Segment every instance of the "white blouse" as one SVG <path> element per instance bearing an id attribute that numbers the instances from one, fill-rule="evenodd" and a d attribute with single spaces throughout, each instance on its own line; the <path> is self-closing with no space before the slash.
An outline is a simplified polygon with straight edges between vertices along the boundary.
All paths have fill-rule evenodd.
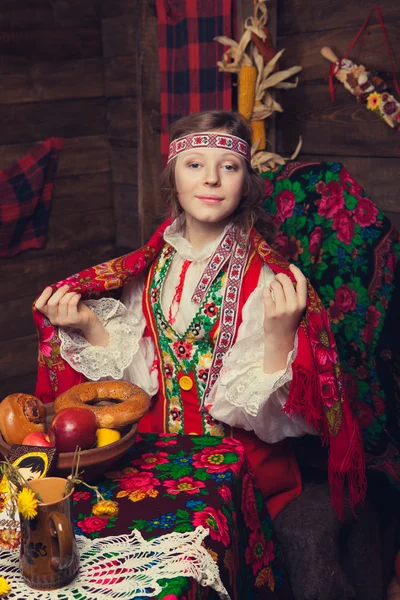
<path id="1" fill-rule="evenodd" d="M 263 288 L 275 278 L 272 270 L 264 263 L 257 286 L 243 307 L 242 320 L 235 343 L 225 357 L 219 377 L 213 387 L 208 400 L 211 415 L 222 422 L 254 432 L 264 441 L 274 443 L 288 437 L 295 437 L 314 432 L 301 417 L 289 418 L 282 410 L 287 398 L 289 385 L 292 379 L 292 365 L 297 353 L 297 334 L 293 350 L 288 354 L 286 369 L 272 374 L 265 374 L 263 370 L 264 356 L 264 338 L 263 321 L 264 317 Z M 94 311 L 109 333 L 108 347 L 90 345 L 80 331 L 72 328 L 60 328 L 61 355 L 75 370 L 84 374 L 88 380 L 112 379 L 129 381 L 139 386 L 152 396 L 158 392 L 158 378 L 155 366 L 155 349 L 152 339 L 143 335 L 146 323 L 142 307 L 142 299 L 144 288 L 144 276 L 140 275 L 124 287 L 121 302 L 111 298 L 84 301 Z M 161 307 L 166 316 L 170 308 L 175 318 L 174 327 L 178 334 L 184 334 L 198 310 L 198 305 L 191 302 L 191 296 L 210 258 L 226 231 L 199 251 L 193 248 L 177 229 L 176 222 L 165 230 L 164 240 L 176 249 L 162 289 Z M 192 261 L 185 276 L 181 299 L 178 305 L 173 299 L 185 259 Z"/>

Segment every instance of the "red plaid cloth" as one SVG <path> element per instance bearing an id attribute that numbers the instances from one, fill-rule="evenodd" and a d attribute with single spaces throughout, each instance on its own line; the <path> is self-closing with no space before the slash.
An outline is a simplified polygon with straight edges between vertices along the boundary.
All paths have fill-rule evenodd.
<path id="1" fill-rule="evenodd" d="M 11 257 L 25 250 L 32 248 L 42 248 L 46 242 L 48 218 L 51 206 L 53 188 L 59 153 L 63 146 L 65 140 L 58 138 L 50 138 L 36 146 L 32 153 L 25 156 L 16 163 L 0 172 L 0 257 Z"/>
<path id="2" fill-rule="evenodd" d="M 222 58 L 223 46 L 213 40 L 215 36 L 234 37 L 234 15 L 236 3 L 234 0 L 157 0 L 158 27 L 161 91 L 161 147 L 164 165 L 167 159 L 169 142 L 168 129 L 171 123 L 180 117 L 202 110 L 222 109 L 230 110 L 232 106 L 232 83 L 230 74 L 218 72 L 217 61 Z"/>

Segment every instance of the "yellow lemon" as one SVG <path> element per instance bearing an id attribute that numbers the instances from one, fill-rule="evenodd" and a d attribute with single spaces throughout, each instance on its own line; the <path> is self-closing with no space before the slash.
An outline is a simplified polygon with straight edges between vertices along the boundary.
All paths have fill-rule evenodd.
<path id="1" fill-rule="evenodd" d="M 97 447 L 101 447 L 106 445 L 111 444 L 117 441 L 121 438 L 121 434 L 118 430 L 106 428 L 98 428 L 96 432 L 97 442 Z"/>

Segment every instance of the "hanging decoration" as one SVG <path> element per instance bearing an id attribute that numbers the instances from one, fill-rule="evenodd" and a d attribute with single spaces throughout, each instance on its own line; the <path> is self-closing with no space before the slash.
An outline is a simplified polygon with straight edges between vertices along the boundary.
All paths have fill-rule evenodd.
<path id="1" fill-rule="evenodd" d="M 322 47 L 321 52 L 322 56 L 328 60 L 333 64 L 332 74 L 337 78 L 352 95 L 356 96 L 357 100 L 360 104 L 364 104 L 366 108 L 374 112 L 388 124 L 392 128 L 397 126 L 400 131 L 400 104 L 393 95 L 387 91 L 388 87 L 384 80 L 368 71 L 363 65 L 357 65 L 347 58 L 339 59 L 329 47 Z"/>
<path id="2" fill-rule="evenodd" d="M 298 78 L 293 82 L 285 81 L 300 72 L 303 68 L 297 65 L 279 72 L 278 62 L 284 51 L 275 52 L 271 42 L 270 32 L 267 26 L 268 12 L 265 0 L 255 0 L 254 16 L 247 18 L 244 24 L 245 31 L 238 42 L 224 36 L 213 38 L 218 42 L 230 48 L 223 55 L 222 61 L 217 63 L 220 71 L 238 74 L 239 91 L 238 96 L 238 111 L 250 124 L 253 134 L 251 154 L 253 167 L 260 172 L 270 171 L 280 164 L 284 164 L 288 160 L 274 153 L 266 151 L 267 144 L 265 120 L 275 112 L 283 112 L 283 107 L 272 97 L 271 88 L 288 90 L 297 87 Z M 289 159 L 294 159 L 299 153 L 301 145 L 301 139 L 295 152 Z"/>
<path id="3" fill-rule="evenodd" d="M 334 95 L 337 84 L 333 85 L 333 77 L 340 81 L 351 94 L 357 97 L 358 102 L 365 105 L 367 109 L 374 112 L 392 128 L 397 127 L 400 131 L 400 102 L 389 92 L 387 83 L 381 78 L 367 70 L 363 65 L 357 65 L 347 58 L 365 29 L 373 13 L 377 13 L 379 22 L 391 65 L 395 89 L 400 99 L 400 88 L 396 74 L 396 64 L 379 5 L 375 3 L 361 27 L 351 43 L 343 58 L 339 59 L 330 47 L 322 47 L 321 55 L 332 63 L 329 74 L 329 84 L 332 103 L 335 99 Z"/>

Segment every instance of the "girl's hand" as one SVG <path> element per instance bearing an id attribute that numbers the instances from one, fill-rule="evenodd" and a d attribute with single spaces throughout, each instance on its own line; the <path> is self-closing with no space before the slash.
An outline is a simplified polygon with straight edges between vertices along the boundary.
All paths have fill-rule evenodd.
<path id="1" fill-rule="evenodd" d="M 297 283 L 295 288 L 290 278 L 284 274 L 278 274 L 268 288 L 264 288 L 264 340 L 265 346 L 264 371 L 269 374 L 285 368 L 287 356 L 293 347 L 296 331 L 307 303 L 307 280 L 300 270 L 294 265 L 290 265 L 290 269 L 294 276 Z"/>
<path id="2" fill-rule="evenodd" d="M 47 286 L 35 303 L 36 308 L 49 319 L 52 325 L 66 327 L 74 327 L 84 331 L 94 326 L 97 321 L 96 314 L 81 301 L 81 294 L 74 292 L 69 292 L 69 285 L 64 285 L 53 293 L 52 288 Z"/>

